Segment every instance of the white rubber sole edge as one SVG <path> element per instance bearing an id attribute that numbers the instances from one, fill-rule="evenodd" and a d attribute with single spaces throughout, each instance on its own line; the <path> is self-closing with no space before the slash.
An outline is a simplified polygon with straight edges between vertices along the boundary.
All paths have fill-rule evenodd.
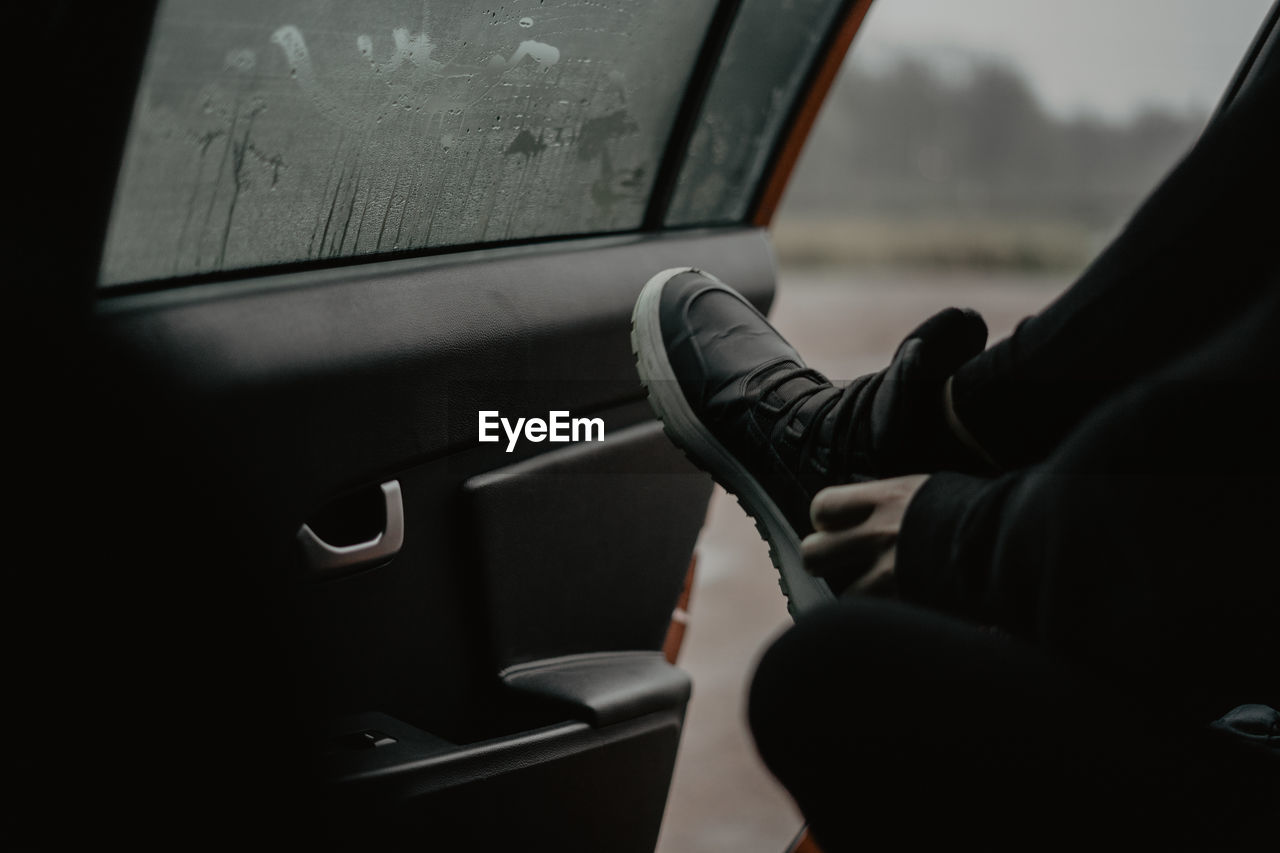
<path id="1" fill-rule="evenodd" d="M 633 311 L 631 338 L 640 378 L 647 391 L 651 405 L 670 439 L 699 467 L 709 472 L 740 504 L 756 523 L 757 530 L 770 548 L 770 558 L 780 574 L 780 584 L 793 618 L 814 607 L 835 599 L 826 582 L 809 574 L 804 568 L 799 539 L 779 508 L 745 467 L 709 433 L 688 404 L 668 359 L 661 333 L 658 308 L 662 289 L 671 278 L 686 272 L 696 272 L 717 283 L 724 284 L 710 274 L 692 267 L 666 269 L 653 276 L 642 289 Z M 747 302 L 733 290 L 732 294 Z"/>

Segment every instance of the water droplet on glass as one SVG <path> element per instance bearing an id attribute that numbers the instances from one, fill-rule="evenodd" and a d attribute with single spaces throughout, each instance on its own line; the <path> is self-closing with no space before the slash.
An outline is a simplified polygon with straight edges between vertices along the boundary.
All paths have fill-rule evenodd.
<path id="1" fill-rule="evenodd" d="M 528 28 L 532 27 L 533 23 L 533 19 L 530 17 L 523 17 L 518 22 L 520 27 L 524 28 Z"/>

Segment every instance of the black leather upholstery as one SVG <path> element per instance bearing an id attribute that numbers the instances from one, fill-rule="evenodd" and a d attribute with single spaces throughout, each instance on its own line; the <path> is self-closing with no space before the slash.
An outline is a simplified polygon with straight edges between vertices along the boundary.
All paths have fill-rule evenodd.
<path id="1" fill-rule="evenodd" d="M 502 679 L 507 687 L 556 704 L 569 715 L 597 726 L 605 726 L 658 711 L 683 709 L 691 694 L 691 682 L 687 674 L 666 662 L 660 652 L 634 651 L 610 653 L 593 653 L 533 662 L 512 667 L 503 672 Z"/>

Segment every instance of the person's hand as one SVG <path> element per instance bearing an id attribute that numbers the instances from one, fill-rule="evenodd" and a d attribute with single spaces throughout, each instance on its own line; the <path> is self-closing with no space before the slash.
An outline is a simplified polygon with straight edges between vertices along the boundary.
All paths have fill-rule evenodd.
<path id="1" fill-rule="evenodd" d="M 896 593 L 894 574 L 897 541 L 903 518 L 912 498 L 929 476 L 920 474 L 826 488 L 815 495 L 811 505 L 811 518 L 816 532 L 803 539 L 802 550 L 806 567 L 812 574 L 826 579 L 837 594 L 847 593 L 891 596 Z"/>

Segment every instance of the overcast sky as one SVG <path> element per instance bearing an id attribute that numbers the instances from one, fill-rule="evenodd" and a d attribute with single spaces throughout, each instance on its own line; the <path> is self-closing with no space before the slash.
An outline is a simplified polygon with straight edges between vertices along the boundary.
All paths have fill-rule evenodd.
<path id="1" fill-rule="evenodd" d="M 1269 7 L 1272 0 L 986 0 L 876 0 L 854 45 L 854 54 L 873 60 L 903 49 L 922 50 L 942 56 L 960 51 L 990 53 L 1008 59 L 1023 70 L 1049 110 L 1065 116 L 1085 111 L 1122 119 L 1144 103 L 1208 110 L 1213 107 Z"/>

